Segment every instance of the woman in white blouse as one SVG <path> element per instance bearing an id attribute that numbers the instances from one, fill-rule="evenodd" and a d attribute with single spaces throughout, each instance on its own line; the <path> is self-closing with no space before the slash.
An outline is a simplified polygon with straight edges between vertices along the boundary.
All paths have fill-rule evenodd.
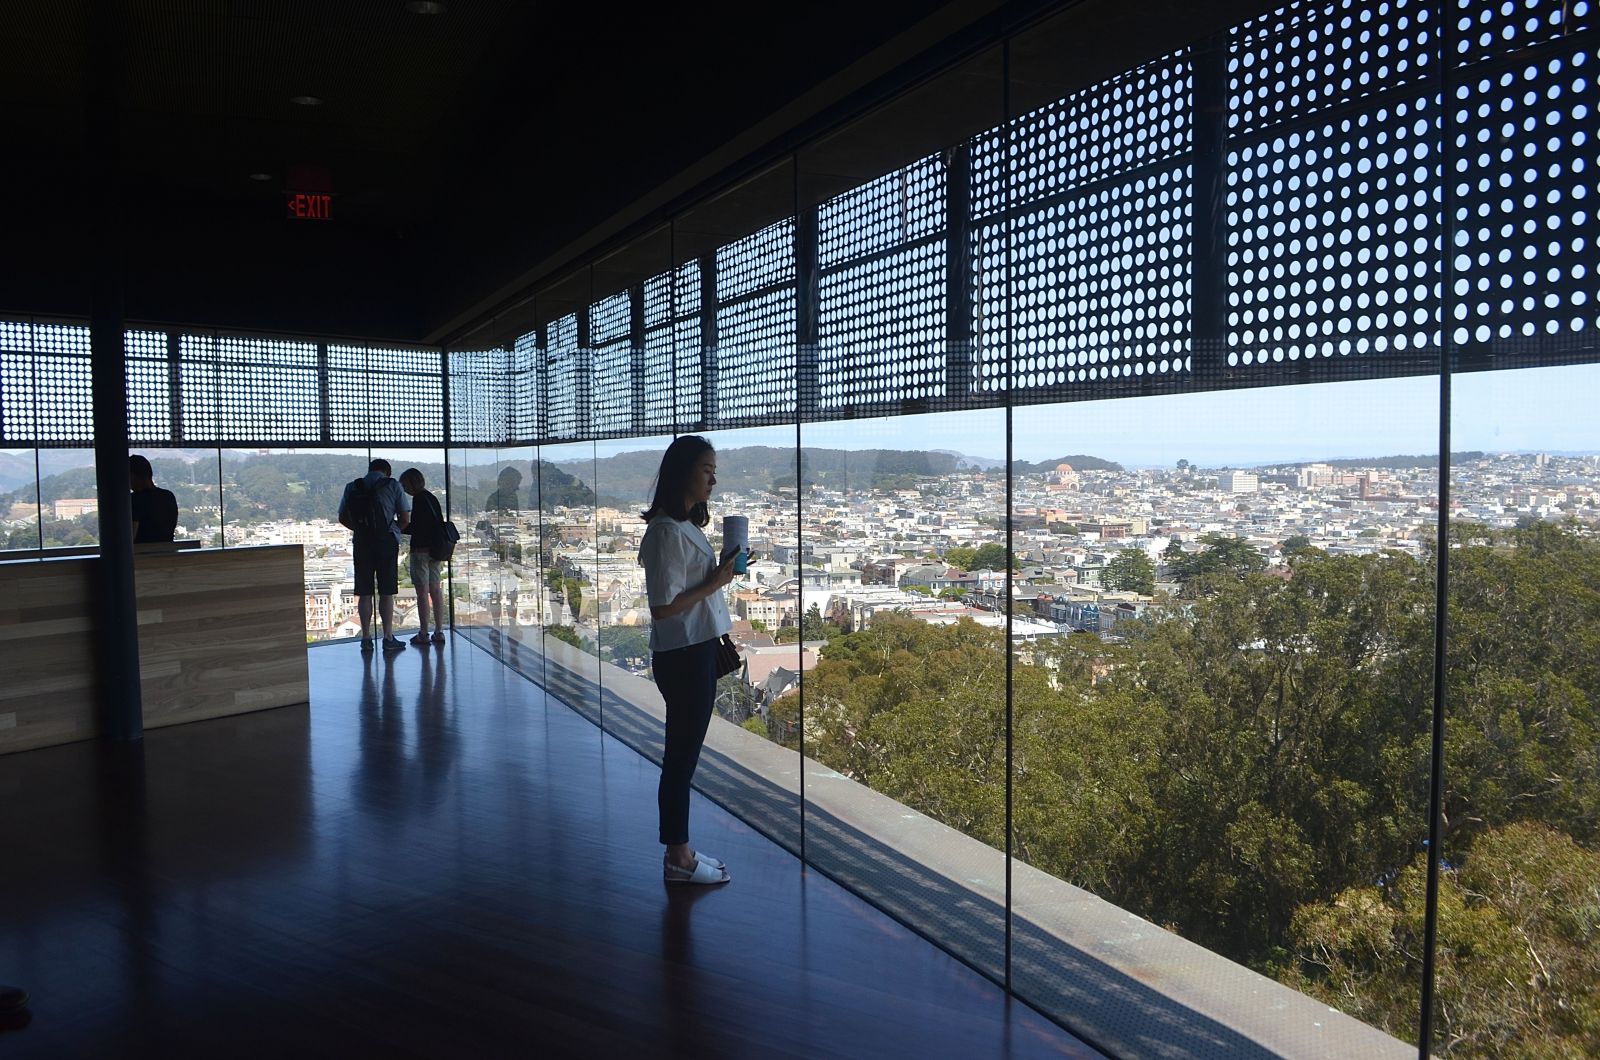
<path id="1" fill-rule="evenodd" d="M 666 847 L 663 871 L 667 884 L 721 884 L 731 879 L 722 861 L 694 851 L 688 836 L 690 787 L 714 706 L 718 641 L 732 627 L 722 590 L 733 578 L 737 552 L 719 560 L 702 530 L 709 522 L 708 502 L 716 482 L 716 454 L 709 441 L 693 435 L 678 437 L 663 455 L 651 508 L 642 515 L 648 524 L 640 550 L 652 620 L 650 640 L 654 678 L 666 703 L 665 746 L 658 796 L 661 841 Z"/>

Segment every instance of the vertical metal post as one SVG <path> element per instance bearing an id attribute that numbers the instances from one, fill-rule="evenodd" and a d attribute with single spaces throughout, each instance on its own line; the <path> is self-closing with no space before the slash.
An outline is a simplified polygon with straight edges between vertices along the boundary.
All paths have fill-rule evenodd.
<path id="1" fill-rule="evenodd" d="M 1013 894 L 1014 828 L 1014 676 L 1012 603 L 1014 554 L 1012 506 L 1014 457 L 1013 436 L 1014 394 L 1013 390 L 1014 332 L 1012 285 L 1013 240 L 1014 226 L 1011 217 L 1016 161 L 1013 140 L 1016 134 L 1012 121 L 1010 88 L 1011 52 L 1009 36 L 1002 44 L 1002 110 L 1006 126 L 1006 223 L 1004 239 L 1003 279 L 1005 291 L 1005 455 L 1006 465 L 1005 506 L 1005 544 L 1006 568 L 1004 581 L 1005 603 L 1005 900 L 1004 927 L 1004 986 L 1008 993 L 1013 992 L 1013 946 L 1014 924 Z"/>
<path id="2" fill-rule="evenodd" d="M 576 341 L 574 381 L 577 428 L 574 436 L 578 439 L 590 437 L 592 418 L 592 397 L 591 374 L 593 358 L 590 343 L 591 337 L 589 305 L 582 305 L 576 313 Z"/>
<path id="3" fill-rule="evenodd" d="M 1452 328 L 1443 301 L 1453 289 L 1454 199 L 1445 153 L 1452 147 L 1453 129 L 1449 62 L 1439 60 L 1440 96 L 1446 105 L 1441 108 L 1440 145 L 1434 156 L 1441 185 L 1441 290 L 1439 362 L 1439 464 L 1434 656 L 1434 697 L 1431 731 L 1430 783 L 1422 981 L 1420 995 L 1418 1060 L 1430 1058 L 1434 1024 L 1439 875 L 1443 856 L 1443 815 L 1448 679 L 1448 636 L 1450 548 L 1452 368 Z M 1440 27 L 1440 60 L 1456 54 L 1454 24 L 1441 0 L 1434 11 Z"/>
<path id="4" fill-rule="evenodd" d="M 717 350 L 719 343 L 717 315 L 716 261 L 715 252 L 700 256 L 700 310 L 702 361 L 701 372 L 701 429 L 709 429 L 717 422 Z"/>
<path id="5" fill-rule="evenodd" d="M 628 289 L 630 313 L 629 329 L 632 424 L 636 432 L 642 431 L 646 420 L 645 399 L 646 337 L 644 284 L 638 283 Z"/>
<path id="6" fill-rule="evenodd" d="M 317 374 L 320 440 L 323 445 L 330 444 L 332 432 L 331 425 L 329 366 L 328 350 L 326 342 L 318 342 L 317 347 Z"/>
<path id="7" fill-rule="evenodd" d="M 805 759 L 806 671 L 804 664 L 804 624 L 806 612 L 806 588 L 804 582 L 804 496 L 803 425 L 815 418 L 818 396 L 817 362 L 819 277 L 820 212 L 816 206 L 803 202 L 798 155 L 793 163 L 796 229 L 795 250 L 796 289 L 796 402 L 795 447 L 797 597 L 801 635 L 797 642 L 798 699 L 797 703 L 800 765 L 800 860 L 805 865 L 807 852 L 807 800 Z"/>
<path id="8" fill-rule="evenodd" d="M 820 284 L 820 212 L 817 205 L 796 202 L 795 266 L 796 270 L 796 342 L 797 412 L 800 423 L 815 420 L 819 400 L 818 351 L 820 328 L 819 288 Z M 796 182 L 796 198 L 800 195 L 798 176 Z"/>
<path id="9" fill-rule="evenodd" d="M 1224 159 L 1228 94 L 1226 33 L 1207 38 L 1193 49 L 1194 91 L 1192 120 L 1194 124 L 1193 179 L 1192 346 L 1195 373 L 1211 373 L 1227 369 L 1226 330 L 1226 241 L 1224 198 L 1226 173 Z"/>
<path id="10" fill-rule="evenodd" d="M 171 427 L 171 436 L 174 443 L 181 443 L 185 438 L 185 427 L 183 423 L 181 333 L 173 328 L 166 331 L 167 379 L 169 419 Z"/>
<path id="11" fill-rule="evenodd" d="M 946 294 L 947 347 L 946 352 L 946 399 L 958 407 L 971 393 L 974 344 L 972 245 L 970 220 L 972 175 L 970 145 L 965 142 L 945 152 L 947 203 Z"/>
<path id="12" fill-rule="evenodd" d="M 444 463 L 445 519 L 450 520 L 453 510 L 453 494 L 451 488 L 451 447 L 453 440 L 450 406 L 451 397 L 449 364 L 451 355 L 448 349 L 440 349 L 441 404 L 442 408 L 442 438 L 444 445 Z M 450 626 L 453 632 L 455 623 L 453 565 L 453 559 L 446 562 L 446 604 Z"/>
<path id="13" fill-rule="evenodd" d="M 119 96 L 123 70 L 123 7 L 120 1 L 106 4 L 97 17 L 90 20 L 90 91 L 86 146 L 91 168 L 93 272 L 90 321 L 92 399 L 100 555 L 96 564 L 98 596 L 97 663 L 100 692 L 98 718 L 103 736 L 119 743 L 142 738 L 142 706 L 129 482 L 123 255 L 119 148 Z"/>

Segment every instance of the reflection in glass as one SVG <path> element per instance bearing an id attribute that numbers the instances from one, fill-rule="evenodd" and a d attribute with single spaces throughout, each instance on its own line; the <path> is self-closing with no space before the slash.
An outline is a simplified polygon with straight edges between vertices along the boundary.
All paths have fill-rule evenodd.
<path id="1" fill-rule="evenodd" d="M 1434 535 L 1438 488 L 1436 382 L 1423 379 L 1025 407 L 1014 412 L 1011 519 L 1013 539 L 1013 848 L 1018 859 L 1014 981 L 1020 995 L 1058 1009 L 1089 979 L 1115 976 L 1117 962 L 1086 963 L 1061 944 L 1111 933 L 1126 911 L 1397 1036 L 1414 1036 L 1418 975 L 1402 946 L 1378 950 L 1368 968 L 1394 987 L 1374 992 L 1328 978 L 1319 956 L 1334 944 L 1335 920 L 1392 887 L 1423 849 L 1427 834 L 1428 725 L 1432 700 Z M 1174 997 L 1208 990 L 1241 1026 L 1261 988 L 1233 964 L 1192 962 L 1168 984 Z M 1283 1026 L 1325 1020 L 1326 1009 L 1284 992 Z M 1154 932 L 1143 944 L 1153 960 L 1181 952 Z M 1381 993 L 1395 1018 L 1380 1018 L 1372 1006 Z M 1082 906 L 1082 890 L 1113 904 Z M 1115 1041 L 1125 1028 L 1096 1030 L 1096 1036 Z M 1180 1021 L 1173 1033 L 1199 1033 Z"/>
<path id="2" fill-rule="evenodd" d="M 95 455 L 93 449 L 44 449 L 39 452 L 38 498 L 42 508 L 41 539 L 44 548 L 92 546 L 99 543 L 98 510 L 98 493 L 95 474 Z"/>
<path id="3" fill-rule="evenodd" d="M 804 644 L 804 718 L 796 717 L 788 697 L 778 702 L 779 727 L 788 734 L 803 726 L 809 777 L 835 774 L 835 782 L 807 785 L 806 848 L 810 860 L 996 978 L 1004 976 L 1005 848 L 1005 497 L 1003 411 L 983 411 L 804 425 L 802 430 L 800 546 L 791 557 L 799 596 L 794 612 L 780 617 L 779 637 Z M 910 826 L 917 830 L 918 862 L 906 861 L 900 849 Z M 928 817 L 908 826 L 904 806 Z"/>
<path id="4" fill-rule="evenodd" d="M 360 627 L 355 590 L 351 532 L 337 522 L 339 504 L 348 483 L 366 473 L 369 458 L 365 450 L 285 448 L 221 453 L 221 484 L 218 490 L 218 450 L 182 451 L 195 491 L 192 509 L 184 509 L 185 494 L 179 493 L 181 527 L 189 510 L 201 524 L 195 536 L 206 546 L 300 545 L 305 551 L 307 636 L 310 641 L 360 636 Z M 436 471 L 442 480 L 442 463 L 423 464 L 426 473 Z M 154 461 L 157 483 L 163 484 L 162 463 Z"/>
<path id="5" fill-rule="evenodd" d="M 540 567 L 543 571 L 543 591 L 539 609 L 548 615 L 543 640 L 549 689 L 570 706 L 598 722 L 601 714 L 600 705 L 598 554 L 596 543 L 596 450 L 593 442 L 541 447 L 535 488 L 537 508 L 541 519 Z"/>
<path id="6" fill-rule="evenodd" d="M 42 520 L 39 499 L 38 451 L 33 449 L 0 449 L 0 550 L 34 550 L 41 547 Z"/>
<path id="7" fill-rule="evenodd" d="M 1600 731 L 1600 658 L 1593 639 L 1600 625 L 1600 436 L 1592 408 L 1600 387 L 1600 366 L 1457 374 L 1452 381 L 1452 453 L 1444 813 L 1439 883 L 1434 1048 L 1475 1056 L 1590 1056 L 1600 1044 L 1592 1017 L 1600 1008 L 1600 915 L 1596 911 L 1595 882 L 1600 876 L 1600 776 L 1595 757 Z M 1425 860 L 1417 856 L 1377 906 L 1358 911 L 1328 910 L 1329 930 L 1380 928 L 1387 939 L 1420 933 Z M 1335 983 L 1371 975 L 1360 954 L 1349 945 L 1331 950 Z M 1386 1015 L 1379 992 L 1390 982 L 1379 974 L 1368 1002 Z"/>

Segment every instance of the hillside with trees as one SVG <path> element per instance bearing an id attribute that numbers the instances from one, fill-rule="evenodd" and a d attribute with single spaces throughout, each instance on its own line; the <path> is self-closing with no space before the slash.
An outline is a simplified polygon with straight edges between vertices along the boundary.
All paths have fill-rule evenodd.
<path id="1" fill-rule="evenodd" d="M 1259 572 L 1253 556 L 1229 555 L 1195 563 L 1181 599 L 1154 608 L 1115 645 L 1081 634 L 1037 649 L 1014 666 L 1015 852 L 1027 862 L 1410 1041 L 1416 1036 L 1432 706 L 1434 561 L 1397 554 L 1330 556 L 1313 549 L 1296 554 L 1288 580 Z M 1503 533 L 1462 525 L 1454 536 L 1439 979 L 1440 1056 L 1600 1056 L 1600 540 L 1544 524 Z M 832 638 L 807 680 L 807 750 L 825 764 L 1000 849 L 1005 846 L 1005 673 L 1002 635 L 965 621 L 945 628 L 891 615 L 860 631 Z M 770 731 L 796 734 L 795 696 L 777 701 Z"/>

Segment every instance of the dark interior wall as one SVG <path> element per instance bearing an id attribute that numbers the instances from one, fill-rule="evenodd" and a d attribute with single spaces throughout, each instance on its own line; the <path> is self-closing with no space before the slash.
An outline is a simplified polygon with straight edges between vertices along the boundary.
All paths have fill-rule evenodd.
<path id="1" fill-rule="evenodd" d="M 128 319 L 411 341 L 421 332 L 422 248 L 407 232 L 337 218 L 329 222 L 288 220 L 281 190 L 267 188 L 257 201 L 220 203 L 147 183 L 133 183 L 123 188 L 125 312 Z M 38 179 L 37 170 L 21 181 L 14 172 L 0 178 L 0 197 L 13 204 L 0 261 L 0 311 L 83 317 L 89 312 L 90 247 L 94 245 L 86 206 L 93 192 L 72 165 L 49 166 L 49 179 Z"/>

